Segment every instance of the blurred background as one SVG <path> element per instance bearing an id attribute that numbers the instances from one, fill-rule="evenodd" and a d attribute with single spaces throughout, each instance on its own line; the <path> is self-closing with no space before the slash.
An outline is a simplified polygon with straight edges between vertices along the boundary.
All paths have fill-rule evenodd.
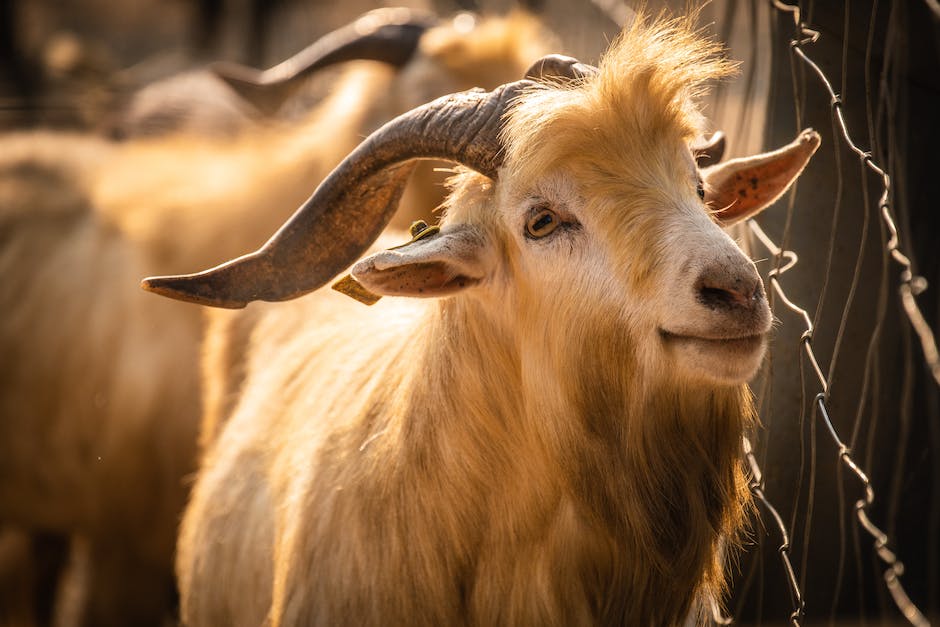
<path id="1" fill-rule="evenodd" d="M 179 185 L 180 177 L 137 182 L 141 169 L 163 168 L 166 142 L 217 161 L 248 148 L 256 153 L 303 133 L 314 146 L 326 103 L 335 111 L 365 108 L 346 137 L 322 135 L 334 163 L 381 121 L 450 90 L 504 83 L 544 52 L 562 52 L 594 64 L 631 15 L 633 3 L 616 0 L 417 0 L 401 2 L 284 0 L 0 0 L 0 282 L 0 443 L 0 548 L 0 625 L 173 624 L 175 596 L 167 574 L 173 550 L 167 547 L 195 460 L 198 408 L 183 398 L 174 411 L 180 422 L 162 421 L 157 408 L 140 420 L 158 423 L 144 440 L 114 438 L 120 448 L 148 447 L 152 466 L 167 466 L 167 495 L 151 513 L 143 471 L 119 464 L 105 472 L 88 472 L 93 446 L 71 451 L 70 421 L 84 424 L 86 441 L 117 419 L 104 416 L 123 394 L 114 363 L 100 366 L 102 379 L 68 402 L 49 401 L 76 379 L 58 363 L 82 370 L 124 345 L 130 309 L 98 319 L 91 303 L 73 318 L 51 305 L 21 312 L 19 303 L 56 288 L 26 260 L 69 247 L 74 227 L 30 239 L 32 203 L 57 203 L 64 194 L 92 213 L 116 198 L 139 198 Z M 932 0 L 802 1 L 714 0 L 701 11 L 702 26 L 726 43 L 730 57 L 741 62 L 739 77 L 717 86 L 704 105 L 713 129 L 726 132 L 730 157 L 757 153 L 790 142 L 802 128 L 813 127 L 823 135 L 822 147 L 792 193 L 736 235 L 781 290 L 768 289 L 778 322 L 766 367 L 753 385 L 762 422 L 751 436 L 767 499 L 775 506 L 790 540 L 788 552 L 805 606 L 804 624 L 899 624 L 904 621 L 888 589 L 872 536 L 858 525 L 854 508 L 865 487 L 842 463 L 816 397 L 822 392 L 833 428 L 870 481 L 875 497 L 867 512 L 905 568 L 901 584 L 922 612 L 940 621 L 940 395 L 929 357 L 901 304 L 902 267 L 887 251 L 893 221 L 902 250 L 927 289 L 915 297 L 928 329 L 940 330 L 940 194 L 935 179 L 940 168 L 940 7 Z M 301 77 L 275 95 L 242 89 L 218 67 L 270 68 L 374 8 L 408 7 L 407 18 L 423 23 L 416 55 L 380 71 L 375 60 L 333 65 Z M 759 506 L 749 545 L 730 566 L 734 585 L 726 612 L 739 624 L 786 624 L 797 605 L 778 550 L 782 536 L 769 511 Z M 44 325 L 85 327 L 100 319 L 107 351 L 61 339 L 40 364 L 23 356 L 50 336 Z M 418 215 L 427 215 L 440 196 L 442 176 L 426 169 L 427 181 L 410 189 Z M 823 75 L 839 96 L 847 134 L 891 178 L 889 187 L 844 140 Z M 48 470 L 74 454 L 68 485 L 30 476 L 31 464 Z M 472 38 L 512 41 L 480 62 Z M 142 593 L 113 590 L 145 570 L 151 583 Z M 314 175 L 304 169 L 304 181 L 290 181 L 301 200 L 315 188 Z M 140 270 L 204 267 L 178 257 Z M 486 20 L 527 12 L 496 35 Z M 366 86 L 351 91 L 349 64 L 368 74 Z M 646 6 L 683 11 L 685 2 L 648 0 Z M 122 496 L 102 497 L 115 480 L 130 484 Z M 159 530 L 139 531 L 140 519 L 166 520 Z M 153 532 L 155 549 L 139 550 L 136 538 Z M 122 216 L 106 211 L 108 228 L 125 229 Z M 128 231 L 149 219 L 143 202 Z M 794 38 L 820 73 L 795 54 Z M 111 275 L 88 273 L 105 290 Z M 265 224 L 253 234 L 263 242 L 270 230 Z M 86 263 L 78 253 L 64 265 Z M 93 514 L 75 513 L 94 501 Z"/>

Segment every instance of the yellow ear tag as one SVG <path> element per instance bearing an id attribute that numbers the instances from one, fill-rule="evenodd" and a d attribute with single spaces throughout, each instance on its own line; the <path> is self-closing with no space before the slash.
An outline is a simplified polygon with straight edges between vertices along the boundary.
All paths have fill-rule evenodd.
<path id="1" fill-rule="evenodd" d="M 376 294 L 368 290 L 348 273 L 334 283 L 331 288 L 367 305 L 373 305 L 381 299 L 381 295 Z M 422 239 L 440 232 L 439 226 L 430 226 L 425 222 L 421 220 L 412 223 L 410 229 L 412 239 L 404 244 L 387 249 L 394 250 L 402 248 Z"/>
<path id="2" fill-rule="evenodd" d="M 354 278 L 349 274 L 347 274 L 332 284 L 332 289 L 344 294 L 366 305 L 372 305 L 379 301 L 381 296 L 373 293 L 365 288 Z"/>

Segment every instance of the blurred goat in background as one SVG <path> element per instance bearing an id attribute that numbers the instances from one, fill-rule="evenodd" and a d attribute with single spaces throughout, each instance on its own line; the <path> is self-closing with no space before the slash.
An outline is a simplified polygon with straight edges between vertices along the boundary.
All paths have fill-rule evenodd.
<path id="1" fill-rule="evenodd" d="M 13 133 L 0 138 L 0 271 L 6 279 L 0 287 L 0 351 L 6 357 L 0 369 L 0 520 L 14 528 L 75 539 L 70 573 L 73 584 L 60 593 L 56 619 L 67 624 L 119 625 L 158 624 L 172 617 L 174 598 L 171 566 L 177 523 L 189 487 L 184 477 L 195 468 L 200 407 L 197 360 L 203 323 L 198 312 L 177 303 L 157 303 L 137 288 L 139 276 L 214 264 L 255 246 L 302 201 L 317 182 L 372 129 L 395 115 L 440 94 L 476 86 L 491 87 L 520 75 L 552 42 L 535 18 L 523 14 L 483 20 L 464 15 L 432 25 L 425 13 L 387 9 L 359 19 L 360 36 L 391 29 L 403 34 L 394 63 L 355 62 L 333 73 L 323 99 L 298 120 L 250 120 L 233 134 L 199 133 L 186 128 L 120 142 L 87 133 L 43 131 Z M 440 198 L 441 191 L 417 192 L 416 197 Z"/>

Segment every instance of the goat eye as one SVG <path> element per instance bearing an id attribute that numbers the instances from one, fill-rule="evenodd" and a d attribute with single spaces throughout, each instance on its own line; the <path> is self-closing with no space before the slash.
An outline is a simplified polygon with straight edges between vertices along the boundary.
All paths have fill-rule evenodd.
<path id="1" fill-rule="evenodd" d="M 548 209 L 541 209 L 532 215 L 528 220 L 526 226 L 526 236 L 533 238 L 541 238 L 545 237 L 554 231 L 559 223 L 557 215 L 552 211 Z"/>
<path id="2" fill-rule="evenodd" d="M 703 182 L 699 181 L 697 185 L 697 193 L 700 198 L 700 199 L 704 200 L 705 196 L 705 192 L 703 184 Z"/>

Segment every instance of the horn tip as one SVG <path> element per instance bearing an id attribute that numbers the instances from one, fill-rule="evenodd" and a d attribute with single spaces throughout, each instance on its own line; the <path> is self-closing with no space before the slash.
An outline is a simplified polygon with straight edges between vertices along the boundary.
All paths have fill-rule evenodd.
<path id="1" fill-rule="evenodd" d="M 235 299 L 226 299 L 205 295 L 200 288 L 203 284 L 193 280 L 192 276 L 156 276 L 144 278 L 139 285 L 144 290 L 165 297 L 185 302 L 201 305 L 233 309 L 244 308 L 248 302 Z"/>
<path id="2" fill-rule="evenodd" d="M 245 83 L 256 85 L 260 82 L 260 71 L 254 68 L 231 62 L 218 61 L 209 64 L 206 69 L 214 76 L 220 80 L 230 85 L 238 86 Z"/>

